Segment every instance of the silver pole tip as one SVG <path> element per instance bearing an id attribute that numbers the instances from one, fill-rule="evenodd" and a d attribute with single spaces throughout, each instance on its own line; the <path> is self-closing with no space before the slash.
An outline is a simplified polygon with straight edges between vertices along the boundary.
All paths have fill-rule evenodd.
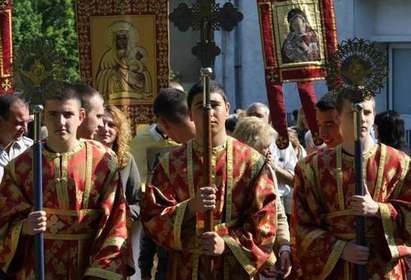
<path id="1" fill-rule="evenodd" d="M 33 105 L 33 113 L 41 113 L 43 110 L 44 109 L 42 105 L 36 104 L 37 105 Z"/>
<path id="2" fill-rule="evenodd" d="M 211 67 L 207 67 L 205 68 L 201 68 L 201 75 L 206 76 L 211 76 L 213 72 L 213 71 Z"/>
<path id="3" fill-rule="evenodd" d="M 362 111 L 363 109 L 363 104 L 361 103 L 354 103 L 353 106 L 354 111 Z"/>

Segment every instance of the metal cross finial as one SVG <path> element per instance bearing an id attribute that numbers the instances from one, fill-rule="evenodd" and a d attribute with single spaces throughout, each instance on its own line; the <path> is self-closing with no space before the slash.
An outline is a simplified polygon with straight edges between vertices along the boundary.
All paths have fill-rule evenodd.
<path id="1" fill-rule="evenodd" d="M 215 57 L 220 54 L 220 49 L 213 40 L 213 31 L 221 29 L 227 31 L 231 31 L 243 18 L 242 13 L 230 3 L 225 3 L 221 9 L 219 2 L 215 4 L 215 0 L 197 0 L 197 2 L 193 4 L 191 8 L 186 3 L 181 3 L 170 15 L 170 19 L 180 31 L 185 32 L 191 27 L 194 30 L 200 30 L 201 36 L 201 40 L 192 50 L 193 54 L 201 60 L 202 67 L 210 67 L 213 65 Z"/>

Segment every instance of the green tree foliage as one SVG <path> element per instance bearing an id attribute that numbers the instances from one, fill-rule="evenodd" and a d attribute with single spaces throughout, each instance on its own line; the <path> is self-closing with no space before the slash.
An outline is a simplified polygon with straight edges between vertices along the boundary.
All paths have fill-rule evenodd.
<path id="1" fill-rule="evenodd" d="M 77 44 L 77 38 L 75 18 L 75 0 L 13 0 L 13 42 L 14 48 L 19 48 L 23 43 L 26 47 L 32 44 L 34 48 L 37 44 L 31 43 L 40 40 L 48 41 L 53 47 L 64 62 L 64 66 L 67 71 L 67 80 L 72 81 L 77 81 L 80 79 L 79 70 L 79 60 Z"/>

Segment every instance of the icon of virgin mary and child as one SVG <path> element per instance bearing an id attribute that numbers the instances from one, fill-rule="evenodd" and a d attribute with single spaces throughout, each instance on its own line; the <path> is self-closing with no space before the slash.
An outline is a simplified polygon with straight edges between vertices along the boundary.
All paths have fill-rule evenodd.
<path id="1" fill-rule="evenodd" d="M 294 63 L 301 62 L 318 61 L 321 59 L 319 41 L 317 35 L 312 27 L 311 27 L 306 15 L 302 10 L 296 8 L 289 11 L 287 15 L 287 19 L 289 26 L 290 31 L 287 36 L 282 45 L 281 54 L 282 59 L 282 63 Z"/>
<path id="2" fill-rule="evenodd" d="M 101 57 L 96 76 L 96 85 L 98 90 L 107 100 L 118 97 L 125 97 L 139 99 L 151 96 L 153 94 L 150 74 L 145 64 L 147 57 L 147 51 L 142 47 L 137 45 L 138 41 L 138 33 L 136 28 L 131 23 L 121 20 L 113 23 L 106 31 L 106 44 L 108 48 Z"/>

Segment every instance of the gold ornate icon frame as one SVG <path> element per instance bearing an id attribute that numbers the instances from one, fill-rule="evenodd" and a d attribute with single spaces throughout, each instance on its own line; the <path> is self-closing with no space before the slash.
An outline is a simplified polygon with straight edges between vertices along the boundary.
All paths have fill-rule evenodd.
<path id="1" fill-rule="evenodd" d="M 387 76 L 387 59 L 385 54 L 373 43 L 363 39 L 356 38 L 341 42 L 335 54 L 331 57 L 327 66 L 327 81 L 329 86 L 335 93 L 346 92 L 353 92 L 352 100 L 361 100 L 368 99 L 376 94 L 377 91 L 384 86 L 384 83 Z"/>
<path id="2" fill-rule="evenodd" d="M 127 113 L 133 127 L 137 124 L 151 123 L 155 120 L 151 109 L 154 99 L 160 88 L 167 87 L 169 82 L 169 23 L 168 19 L 169 7 L 167 0 L 141 0 L 137 1 L 131 0 L 77 0 L 77 19 L 81 77 L 83 81 L 97 88 L 105 98 L 106 102 L 117 106 Z M 119 61 L 118 52 L 119 48 L 114 50 L 106 38 L 108 29 L 126 36 L 129 40 L 128 50 L 132 48 L 133 52 L 128 53 L 124 61 Z M 118 34 L 116 44 L 121 44 L 121 39 Z M 129 30 L 119 30 L 127 25 Z"/>

